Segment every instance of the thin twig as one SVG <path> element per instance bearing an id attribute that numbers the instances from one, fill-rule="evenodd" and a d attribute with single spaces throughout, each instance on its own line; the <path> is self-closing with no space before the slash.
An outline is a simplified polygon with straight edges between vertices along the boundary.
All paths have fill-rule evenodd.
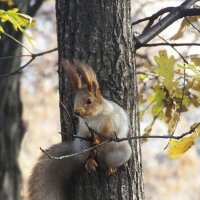
<path id="1" fill-rule="evenodd" d="M 67 109 L 65 105 L 63 104 L 61 100 L 59 101 L 62 106 L 66 112 L 68 117 L 70 121 L 70 123 L 72 128 L 73 134 L 75 134 L 75 130 L 73 122 L 68 110 Z"/>
<path id="2" fill-rule="evenodd" d="M 198 127 L 199 125 L 200 127 L 200 122 L 198 123 L 191 129 L 189 131 L 182 134 L 178 136 L 170 135 L 160 135 L 162 136 L 156 135 L 149 135 L 135 136 L 124 138 L 119 138 L 106 135 L 98 132 L 87 125 L 89 129 L 89 131 L 93 132 L 93 133 L 111 141 L 117 142 L 121 142 L 129 140 L 140 139 L 156 139 L 154 138 L 161 139 L 176 139 L 178 140 L 184 137 L 193 133 Z"/>
<path id="3" fill-rule="evenodd" d="M 59 49 L 57 48 L 56 48 L 42 52 L 38 53 L 34 53 L 30 55 L 26 55 L 16 56 L 17 57 L 28 56 L 32 58 L 25 64 L 21 66 L 21 67 L 14 71 L 8 73 L 2 74 L 0 74 L 0 79 L 10 77 L 8 76 L 12 76 L 18 74 L 25 68 L 36 58 L 43 55 L 54 52 L 55 51 Z M 4 58 L 0 58 L 0 59 L 7 58 L 9 57 L 2 57 Z"/>
<path id="4" fill-rule="evenodd" d="M 165 8 L 164 8 L 155 13 L 149 17 L 146 17 L 142 19 L 140 19 L 134 22 L 132 22 L 131 26 L 133 26 L 142 22 L 147 21 L 153 21 L 159 17 L 160 16 L 168 12 L 170 12 L 175 8 L 177 7 L 167 7 Z"/>
<path id="5" fill-rule="evenodd" d="M 81 151 L 73 154 L 61 156 L 54 156 L 50 154 L 45 150 L 40 147 L 40 150 L 47 155 L 50 159 L 59 160 L 65 159 L 76 156 L 82 154 L 86 153 L 87 152 L 91 151 L 111 141 L 109 140 L 107 140 L 103 142 L 87 149 Z"/>
<path id="6" fill-rule="evenodd" d="M 0 57 L 0 62 L 2 60 L 6 60 L 15 58 L 24 57 L 29 57 L 33 55 L 28 54 L 26 55 L 22 55 L 10 56 Z"/>
<path id="7" fill-rule="evenodd" d="M 167 40 L 162 37 L 158 35 L 158 37 L 168 44 L 170 47 L 174 49 L 174 51 L 178 52 L 177 53 L 182 59 L 184 63 L 188 64 L 188 62 L 183 56 L 175 47 L 170 45 L 170 44 Z"/>
<path id="8" fill-rule="evenodd" d="M 34 53 L 30 56 L 34 57 L 37 57 L 47 54 L 51 53 L 58 50 L 57 46 L 56 48 L 51 49 L 46 51 L 37 53 Z"/>
<path id="9" fill-rule="evenodd" d="M 31 54 L 32 54 L 30 50 L 24 45 L 19 41 L 10 35 L 4 32 L 2 34 L 6 35 L 8 37 L 13 40 L 18 44 L 24 48 Z"/>
<path id="10" fill-rule="evenodd" d="M 149 23 L 150 23 L 154 22 L 157 18 L 166 13 L 174 11 L 180 11 L 182 13 L 182 17 L 193 16 L 195 16 L 200 15 L 200 9 L 195 8 L 191 9 L 184 9 L 183 7 L 183 9 L 179 6 L 177 7 L 167 7 L 162 9 L 158 11 L 152 15 L 148 17 L 146 17 L 142 19 L 140 19 L 134 22 L 132 22 L 131 26 L 133 26 L 145 21 L 149 21 Z"/>
<path id="11" fill-rule="evenodd" d="M 200 32 L 200 30 L 192 23 L 191 22 L 186 16 L 185 19 L 199 34 Z"/>
<path id="12" fill-rule="evenodd" d="M 153 43 L 145 44 L 141 44 L 141 47 L 149 47 L 164 46 L 174 46 L 172 47 L 177 46 L 200 46 L 200 43 L 171 43 L 167 42 L 169 43 Z"/>
<path id="13" fill-rule="evenodd" d="M 16 70 L 9 73 L 1 74 L 0 75 L 0 79 L 6 78 L 20 73 L 21 71 L 22 70 L 30 64 L 35 58 L 31 58 L 28 62 Z"/>
<path id="14" fill-rule="evenodd" d="M 0 57 L 0 60 L 13 59 L 13 58 L 24 57 L 36 57 L 41 56 L 46 54 L 51 53 L 58 50 L 58 48 L 55 48 L 42 52 L 29 54 L 25 54 L 13 56 L 10 56 Z"/>

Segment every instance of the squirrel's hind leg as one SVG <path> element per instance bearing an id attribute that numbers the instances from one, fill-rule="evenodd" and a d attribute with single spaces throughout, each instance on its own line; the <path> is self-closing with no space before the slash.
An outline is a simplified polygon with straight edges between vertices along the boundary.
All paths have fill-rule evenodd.
<path id="1" fill-rule="evenodd" d="M 103 144 L 102 148 L 98 151 L 98 157 L 100 160 L 100 161 L 104 163 L 108 169 L 107 174 L 109 175 L 113 175 L 117 170 L 116 171 L 117 167 L 118 167 L 126 162 L 130 159 L 132 151 L 131 152 L 131 148 L 127 140 L 123 142 L 119 142 L 119 143 L 114 142 L 110 143 L 109 144 L 104 146 Z M 109 147 L 109 151 L 108 149 Z"/>

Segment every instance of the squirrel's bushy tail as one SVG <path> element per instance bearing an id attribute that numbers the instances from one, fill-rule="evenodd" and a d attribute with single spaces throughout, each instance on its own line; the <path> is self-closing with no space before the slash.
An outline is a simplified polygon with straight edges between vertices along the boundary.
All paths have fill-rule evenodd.
<path id="1" fill-rule="evenodd" d="M 79 169 L 83 166 L 89 155 L 87 153 L 61 160 L 56 160 L 48 158 L 44 153 L 39 159 L 39 160 L 33 169 L 32 174 L 28 182 L 28 199 L 31 200 L 69 200 L 68 195 L 69 197 L 69 192 L 68 188 L 72 177 L 75 171 Z M 46 151 L 53 156 L 60 156 L 72 154 L 81 150 L 87 148 L 87 144 L 83 142 L 81 143 L 80 148 L 76 146 L 74 141 L 71 142 L 61 143 L 53 146 Z"/>

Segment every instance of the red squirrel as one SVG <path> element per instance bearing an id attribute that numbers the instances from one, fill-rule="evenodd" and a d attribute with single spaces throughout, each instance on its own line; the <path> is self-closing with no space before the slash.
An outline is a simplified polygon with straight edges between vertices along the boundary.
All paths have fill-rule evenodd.
<path id="1" fill-rule="evenodd" d="M 94 171 L 97 166 L 96 159 L 107 168 L 107 174 L 111 175 L 115 173 L 118 167 L 128 161 L 132 152 L 128 141 L 118 142 L 111 141 L 97 148 L 95 159 L 91 155 L 91 152 L 89 152 L 65 159 L 57 160 L 49 159 L 45 154 L 40 157 L 32 172 L 28 182 L 28 186 L 29 200 L 69 200 L 68 193 L 68 188 L 70 184 L 70 180 L 76 170 L 78 170 L 85 165 L 86 169 Z M 68 60 L 64 60 L 62 64 L 71 82 L 75 92 L 74 107 L 74 113 L 79 119 L 79 126 L 77 136 L 84 137 L 90 137 L 91 135 L 86 124 L 90 127 L 103 135 L 115 138 L 125 138 L 128 136 L 129 126 L 128 118 L 126 112 L 120 106 L 113 102 L 105 99 L 101 94 L 98 81 L 95 73 L 90 66 L 78 60 L 74 60 L 71 62 Z M 90 141 L 82 140 L 76 138 L 72 141 L 58 144 L 51 147 L 47 152 L 55 156 L 60 156 L 72 154 L 89 148 L 93 145 Z M 95 136 L 94 144 L 98 144 L 104 141 L 106 139 L 96 135 Z M 78 74 L 76 69 L 78 69 L 81 76 Z"/>

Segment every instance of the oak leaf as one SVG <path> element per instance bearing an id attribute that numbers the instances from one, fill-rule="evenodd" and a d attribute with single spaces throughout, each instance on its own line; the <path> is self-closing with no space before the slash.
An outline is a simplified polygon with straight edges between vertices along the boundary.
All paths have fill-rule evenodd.
<path id="1" fill-rule="evenodd" d="M 190 135 L 189 137 L 185 137 L 181 139 L 177 140 L 176 139 L 172 139 L 170 142 L 170 146 L 167 153 L 170 158 L 174 158 L 174 159 L 179 157 L 183 154 L 189 149 L 193 146 L 197 138 L 197 135 L 195 134 Z"/>

